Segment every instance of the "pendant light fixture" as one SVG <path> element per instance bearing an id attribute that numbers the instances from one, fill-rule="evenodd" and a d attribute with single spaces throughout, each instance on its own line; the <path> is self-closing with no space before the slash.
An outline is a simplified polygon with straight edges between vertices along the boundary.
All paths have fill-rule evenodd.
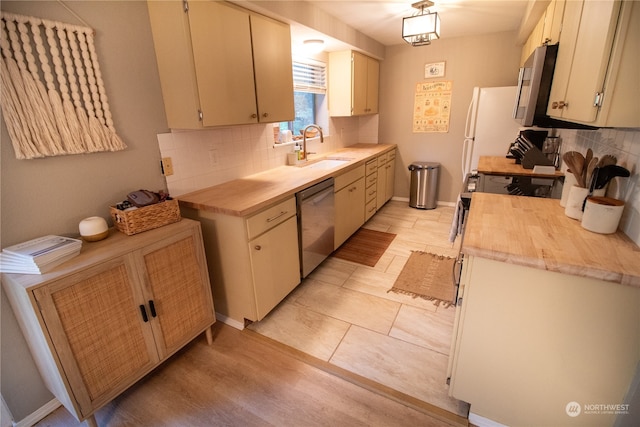
<path id="1" fill-rule="evenodd" d="M 418 12 L 412 16 L 403 18 L 402 36 L 405 41 L 413 46 L 418 46 L 429 45 L 431 41 L 440 37 L 440 19 L 437 12 L 429 12 L 428 8 L 434 5 L 433 1 L 424 0 L 412 4 L 413 8 L 418 9 Z"/>

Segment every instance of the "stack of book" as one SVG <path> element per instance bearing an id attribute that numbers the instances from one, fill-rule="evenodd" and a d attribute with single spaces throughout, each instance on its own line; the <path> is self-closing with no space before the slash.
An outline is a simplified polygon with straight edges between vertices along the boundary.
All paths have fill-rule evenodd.
<path id="1" fill-rule="evenodd" d="M 32 274 L 42 274 L 48 271 L 79 254 L 81 249 L 82 244 L 81 240 L 66 237 L 49 235 L 14 245 L 3 249 L 0 255 L 0 272 L 7 273 Z"/>

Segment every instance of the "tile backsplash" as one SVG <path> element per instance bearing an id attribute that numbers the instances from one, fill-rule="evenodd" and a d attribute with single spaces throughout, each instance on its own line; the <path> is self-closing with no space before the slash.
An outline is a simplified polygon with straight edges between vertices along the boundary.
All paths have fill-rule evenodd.
<path id="1" fill-rule="evenodd" d="M 157 136 L 162 157 L 171 157 L 175 174 L 166 178 L 168 190 L 171 195 L 176 196 L 284 165 L 287 161 L 287 153 L 293 151 L 293 144 L 280 145 L 274 143 L 273 124 L 257 124 L 195 131 L 175 131 Z M 329 130 L 325 129 L 324 143 L 320 143 L 318 138 L 307 141 L 307 150 L 319 154 L 336 150 L 358 142 L 371 143 L 378 143 L 378 115 L 358 117 L 339 117 L 329 119 Z"/>
<path id="2" fill-rule="evenodd" d="M 640 177 L 638 168 L 640 167 L 640 129 L 630 129 L 608 128 L 610 129 L 586 130 L 568 130 L 562 129 L 557 132 L 562 138 L 561 152 L 565 152 L 574 150 L 585 154 L 588 148 L 592 149 L 595 157 L 600 157 L 606 154 L 610 154 L 616 157 L 618 164 L 628 169 L 631 173 L 630 178 L 615 178 L 610 184 L 607 191 L 607 195 L 625 201 L 625 207 L 620 227 L 636 244 L 640 245 Z"/>
<path id="3" fill-rule="evenodd" d="M 287 161 L 287 154 L 293 150 L 293 146 L 275 144 L 272 124 L 257 124 L 197 131 L 175 131 L 157 136 L 162 157 L 172 157 L 174 174 L 166 178 L 169 193 L 176 196 L 284 165 Z M 624 200 L 626 204 L 620 227 L 635 243 L 640 245 L 640 177 L 638 169 L 640 165 L 640 129 L 619 129 L 573 130 L 560 129 L 557 133 L 562 139 L 561 152 L 575 150 L 584 153 L 590 147 L 598 158 L 607 153 L 616 156 L 620 165 L 630 170 L 631 178 L 616 178 L 609 187 L 607 195 Z M 336 150 L 358 142 L 369 143 L 378 143 L 378 115 L 357 117 L 335 117 L 329 119 L 329 129 L 322 145 L 317 138 L 308 142 L 308 150 L 319 154 Z"/>

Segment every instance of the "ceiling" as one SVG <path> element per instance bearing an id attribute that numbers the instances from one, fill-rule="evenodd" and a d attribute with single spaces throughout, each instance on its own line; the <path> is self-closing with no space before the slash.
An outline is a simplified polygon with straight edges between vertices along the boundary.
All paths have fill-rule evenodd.
<path id="1" fill-rule="evenodd" d="M 441 38 L 450 38 L 508 31 L 518 31 L 527 11 L 528 0 L 434 0 L 435 5 L 428 9 L 439 13 L 441 21 Z M 418 10 L 411 6 L 416 0 L 326 0 L 322 1 L 307 1 L 313 5 L 382 44 L 388 46 L 406 43 L 401 37 L 402 18 L 411 15 Z M 317 37 L 324 38 L 327 51 L 343 49 L 339 41 L 321 35 L 305 27 L 292 24 L 292 34 L 295 41 Z"/>

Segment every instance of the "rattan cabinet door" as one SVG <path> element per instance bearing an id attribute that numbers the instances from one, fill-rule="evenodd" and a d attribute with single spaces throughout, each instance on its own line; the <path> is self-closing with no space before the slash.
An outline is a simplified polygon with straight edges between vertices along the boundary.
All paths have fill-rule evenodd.
<path id="1" fill-rule="evenodd" d="M 150 327 L 143 319 L 140 307 L 144 302 L 138 277 L 134 270 L 132 259 L 127 256 L 122 256 L 86 269 L 72 275 L 35 289 L 33 292 L 53 345 L 52 353 L 56 355 L 82 415 L 87 416 L 155 367 L 159 361 Z"/>
<path id="2" fill-rule="evenodd" d="M 150 246 L 141 251 L 139 261 L 144 268 L 138 269 L 144 272 L 145 294 L 152 318 L 151 323 L 161 359 L 166 358 L 201 333 L 215 322 L 215 317 L 206 261 L 200 233 L 193 231 L 179 234 Z"/>

